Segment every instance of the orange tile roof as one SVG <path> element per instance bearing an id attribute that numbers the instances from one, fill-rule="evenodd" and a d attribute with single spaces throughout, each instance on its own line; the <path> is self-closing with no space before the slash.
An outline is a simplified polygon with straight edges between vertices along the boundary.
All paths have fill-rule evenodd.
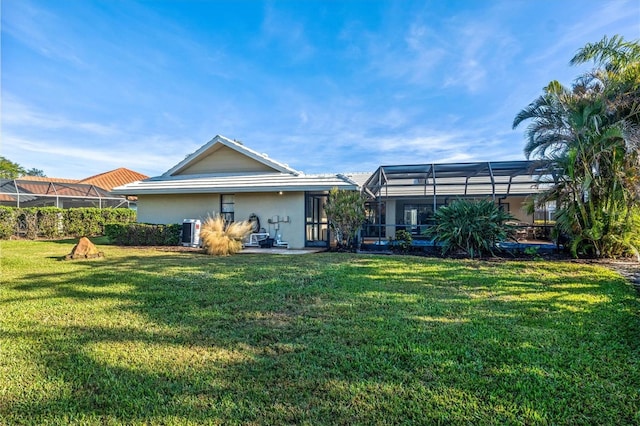
<path id="1" fill-rule="evenodd" d="M 96 175 L 77 181 L 77 183 L 90 184 L 104 189 L 110 191 L 115 187 L 141 180 L 147 179 L 149 177 L 126 168 L 119 168 L 114 170 L 106 172 Z"/>
<path id="2" fill-rule="evenodd" d="M 56 178 L 49 177 L 29 176 L 22 176 L 16 179 L 20 180 L 35 181 L 39 181 L 59 183 L 78 183 L 79 181 L 78 179 Z"/>

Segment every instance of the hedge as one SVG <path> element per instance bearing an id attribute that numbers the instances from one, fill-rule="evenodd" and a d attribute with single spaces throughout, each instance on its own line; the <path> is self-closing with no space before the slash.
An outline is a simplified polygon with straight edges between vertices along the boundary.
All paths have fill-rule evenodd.
<path id="1" fill-rule="evenodd" d="M 93 208 L 76 208 L 64 209 L 53 207 L 41 207 L 21 208 L 0 206 L 0 239 L 8 239 L 14 236 L 23 237 L 31 239 L 42 238 L 51 239 L 65 237 L 95 236 L 104 234 L 104 226 L 108 223 L 130 223 L 136 221 L 136 211 L 125 208 L 109 208 L 105 209 Z"/>
<path id="2" fill-rule="evenodd" d="M 178 245 L 180 241 L 180 234 L 182 228 L 180 224 L 161 225 L 157 225 L 138 223 L 113 223 L 105 225 L 105 235 L 109 238 L 111 242 L 120 245 L 130 245 L 149 246 L 153 245 L 166 246 Z"/>

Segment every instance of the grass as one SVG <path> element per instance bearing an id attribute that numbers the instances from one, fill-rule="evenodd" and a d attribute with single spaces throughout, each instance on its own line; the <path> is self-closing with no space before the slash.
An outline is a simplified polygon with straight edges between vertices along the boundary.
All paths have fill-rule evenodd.
<path id="1" fill-rule="evenodd" d="M 634 291 L 619 275 L 600 267 L 570 263 L 458 261 L 396 256 L 383 257 L 330 253 L 299 256 L 247 255 L 219 258 L 196 254 L 99 246 L 106 258 L 83 261 L 59 261 L 72 250 L 72 242 L 5 241 L 1 243 L 0 316 L 0 424 L 527 424 L 640 424 L 640 303 Z"/>

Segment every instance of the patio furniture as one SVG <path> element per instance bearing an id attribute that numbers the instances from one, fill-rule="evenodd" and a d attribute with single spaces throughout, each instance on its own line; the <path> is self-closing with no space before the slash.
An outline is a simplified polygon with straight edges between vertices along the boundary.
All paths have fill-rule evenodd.
<path id="1" fill-rule="evenodd" d="M 289 243 L 285 241 L 282 241 L 281 236 L 282 235 L 278 234 L 274 243 L 274 246 L 277 247 L 283 247 L 287 249 L 289 248 Z"/>
<path id="2" fill-rule="evenodd" d="M 245 244 L 245 246 L 257 247 L 260 246 L 260 242 L 269 238 L 269 233 L 263 232 L 258 232 L 256 233 L 251 233 L 248 240 Z"/>
<path id="3" fill-rule="evenodd" d="M 530 228 L 528 223 L 509 221 L 511 222 L 506 222 L 505 224 L 516 227 L 515 228 L 515 237 L 516 241 L 524 240 L 528 239 L 529 235 L 529 230 Z"/>
<path id="4" fill-rule="evenodd" d="M 260 248 L 272 248 L 274 244 L 274 239 L 269 237 L 264 239 L 263 239 L 258 242 Z"/>

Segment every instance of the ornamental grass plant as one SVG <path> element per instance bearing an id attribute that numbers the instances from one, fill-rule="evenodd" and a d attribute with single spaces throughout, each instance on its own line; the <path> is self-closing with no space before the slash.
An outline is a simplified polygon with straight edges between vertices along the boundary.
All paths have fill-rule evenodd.
<path id="1" fill-rule="evenodd" d="M 202 241 L 203 248 L 208 255 L 225 256 L 235 254 L 242 250 L 243 244 L 243 240 L 252 232 L 253 224 L 247 221 L 235 222 L 226 224 L 223 218 L 219 215 L 214 217 L 208 217 L 202 225 L 200 236 Z"/>

